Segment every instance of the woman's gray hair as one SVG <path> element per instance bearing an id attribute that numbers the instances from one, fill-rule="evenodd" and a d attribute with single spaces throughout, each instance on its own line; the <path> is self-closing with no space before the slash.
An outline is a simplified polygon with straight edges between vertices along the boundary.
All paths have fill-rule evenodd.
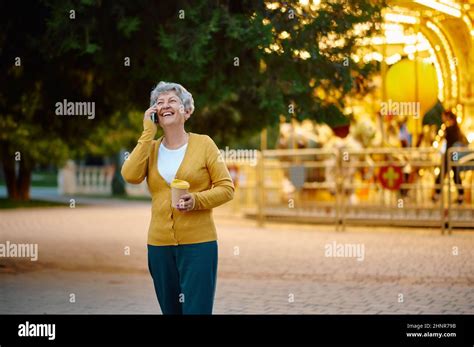
<path id="1" fill-rule="evenodd" d="M 175 83 L 160 81 L 152 91 L 150 98 L 150 106 L 153 106 L 156 102 L 159 96 L 164 93 L 171 91 L 175 92 L 180 99 L 183 105 L 186 112 L 188 111 L 192 114 L 194 110 L 194 101 L 191 93 L 188 92 L 181 84 Z"/>

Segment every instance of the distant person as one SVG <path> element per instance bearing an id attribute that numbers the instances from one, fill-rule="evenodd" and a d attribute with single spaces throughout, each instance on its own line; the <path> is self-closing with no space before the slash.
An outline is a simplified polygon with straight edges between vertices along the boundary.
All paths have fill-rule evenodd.
<path id="1" fill-rule="evenodd" d="M 436 177 L 435 184 L 439 185 L 442 181 L 448 170 L 448 149 L 454 147 L 461 147 L 469 145 L 467 139 L 461 130 L 458 124 L 456 115 L 450 111 L 444 111 L 442 115 L 442 121 L 445 126 L 444 135 L 446 142 L 446 149 L 444 155 L 444 174 L 442 177 L 441 173 Z M 464 200 L 464 192 L 460 175 L 460 167 L 453 167 L 454 181 L 457 186 L 458 196 L 456 201 L 458 204 L 462 204 Z M 436 188 L 435 193 L 432 198 L 435 203 L 439 200 L 441 192 L 441 188 Z"/>
<path id="2" fill-rule="evenodd" d="M 143 123 L 144 130 L 135 148 L 123 165 L 121 172 L 127 182 L 135 184 L 141 183 L 145 178 L 152 197 L 151 220 L 148 231 L 148 264 L 159 303 L 163 314 L 212 314 L 217 275 L 218 253 L 216 228 L 212 216 L 212 209 L 231 200 L 234 194 L 234 185 L 227 168 L 214 141 L 208 136 L 184 131 L 184 125 L 194 111 L 194 103 L 192 95 L 181 85 L 174 83 L 160 82 L 151 93 L 150 108 L 145 111 Z M 169 184 L 177 178 L 180 183 L 189 184 L 189 193 L 181 196 L 178 204 L 172 205 L 172 189 Z M 164 136 L 154 140 L 157 130 L 157 122 L 164 131 Z"/>

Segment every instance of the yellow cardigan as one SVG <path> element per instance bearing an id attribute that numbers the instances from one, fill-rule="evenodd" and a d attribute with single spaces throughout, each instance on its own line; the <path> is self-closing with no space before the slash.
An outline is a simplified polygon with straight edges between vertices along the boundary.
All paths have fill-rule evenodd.
<path id="1" fill-rule="evenodd" d="M 144 130 L 136 146 L 122 167 L 121 172 L 124 179 L 129 183 L 140 184 L 146 177 L 148 188 L 152 197 L 152 216 L 148 231 L 148 244 L 157 246 L 168 245 L 191 244 L 217 240 L 216 228 L 212 216 L 212 209 L 224 203 L 233 199 L 234 187 L 231 177 L 216 145 L 209 136 L 200 134 L 190 133 L 187 147 L 184 158 L 176 174 L 175 178 L 188 181 L 190 185 L 189 192 L 193 195 L 195 202 L 194 210 L 183 212 L 171 207 L 171 189 L 169 185 L 160 175 L 157 166 L 158 152 L 163 136 L 157 140 L 153 140 L 156 134 L 156 127 L 151 120 L 146 119 L 144 123 Z"/>

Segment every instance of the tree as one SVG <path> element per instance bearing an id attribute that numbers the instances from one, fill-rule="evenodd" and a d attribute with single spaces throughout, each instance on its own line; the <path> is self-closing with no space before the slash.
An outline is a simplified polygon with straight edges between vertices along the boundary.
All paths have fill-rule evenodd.
<path id="1" fill-rule="evenodd" d="M 70 1 L 44 0 L 25 5 L 20 2 L 1 2 L 2 28 L 0 35 L 0 69 L 6 77 L 0 81 L 0 126 L 1 160 L 7 183 L 9 197 L 13 199 L 28 199 L 32 168 L 38 163 L 52 163 L 60 165 L 68 158 L 76 158 L 88 153 L 110 156 L 124 146 L 133 148 L 152 86 L 160 80 L 181 82 L 195 96 L 196 110 L 189 124 L 191 131 L 210 134 L 220 146 L 253 135 L 267 125 L 275 124 L 281 115 L 309 118 L 331 124 L 345 122 L 344 97 L 362 85 L 377 66 L 370 64 L 356 63 L 351 56 L 359 37 L 371 35 L 377 28 L 383 3 L 367 0 L 356 1 L 329 0 L 319 5 L 302 5 L 298 2 L 258 2 L 247 0 L 210 1 L 205 0 L 168 2 L 141 0 L 132 2 L 124 0 L 109 1 L 91 0 Z M 95 119 L 78 116 L 59 116 L 55 114 L 56 104 L 65 100 L 76 102 L 93 102 L 95 106 Z M 357 32 L 354 27 L 365 23 L 365 30 Z"/>
<path id="2" fill-rule="evenodd" d="M 264 127 L 278 122 L 280 115 L 302 119 L 308 118 L 334 126 L 349 123 L 349 115 L 344 113 L 346 95 L 364 92 L 367 88 L 368 77 L 379 68 L 376 62 L 355 61 L 353 57 L 359 40 L 377 33 L 382 19 L 381 10 L 385 5 L 384 1 L 363 0 L 359 1 L 329 0 L 317 5 L 303 5 L 297 1 L 265 2 L 239 1 L 231 8 L 228 1 L 220 1 L 217 6 L 209 8 L 204 0 L 187 12 L 186 22 L 172 21 L 160 28 L 160 45 L 164 51 L 163 62 L 171 68 L 164 71 L 166 78 L 180 81 L 196 93 L 197 105 L 196 115 L 190 119 L 194 131 L 211 133 L 219 144 L 226 144 L 259 131 Z"/>

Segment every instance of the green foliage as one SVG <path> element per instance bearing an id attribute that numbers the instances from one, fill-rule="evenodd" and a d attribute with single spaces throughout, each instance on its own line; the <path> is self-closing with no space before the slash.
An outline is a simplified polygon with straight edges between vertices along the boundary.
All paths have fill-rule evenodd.
<path id="1" fill-rule="evenodd" d="M 377 66 L 354 62 L 349 55 L 355 50 L 356 37 L 352 29 L 358 23 L 373 23 L 364 35 L 368 36 L 375 32 L 383 2 L 366 1 L 323 1 L 319 9 L 301 8 L 297 2 L 283 2 L 277 9 L 269 9 L 263 3 L 247 0 L 210 2 L 206 0 L 168 2 L 162 1 L 43 0 L 29 4 L 27 12 L 21 2 L 1 3 L 3 29 L 0 33 L 0 68 L 4 77 L 0 81 L 0 140 L 11 152 L 20 151 L 36 163 L 62 163 L 65 159 L 89 154 L 110 156 L 122 147 L 132 148 L 141 129 L 143 113 L 148 106 L 150 89 L 160 80 L 180 82 L 195 96 L 196 110 L 188 125 L 189 131 L 210 134 L 220 146 L 252 139 L 263 127 L 278 124 L 280 115 L 287 117 L 308 118 L 334 125 L 342 124 L 348 119 L 344 112 L 344 96 L 360 89 Z M 91 120 L 80 116 L 55 116 L 55 102 L 70 101 L 94 101 L 96 106 L 96 118 Z M 322 48 L 321 43 L 345 38 L 343 44 Z M 311 56 L 304 61 L 296 52 L 307 51 Z M 21 57 L 22 66 L 14 66 L 15 57 Z M 278 36 L 284 31 L 291 35 L 287 40 Z M 294 105 L 295 114 L 288 114 L 289 104 Z M 124 64 L 125 58 L 130 58 L 130 67 Z M 75 11 L 75 19 L 70 19 L 71 10 Z M 184 11 L 184 19 L 179 18 L 180 10 Z M 294 18 L 289 18 L 289 11 L 294 11 Z M 348 66 L 342 63 L 349 58 Z"/>
<path id="2" fill-rule="evenodd" d="M 297 2 L 286 3 L 273 10 L 259 4 L 244 2 L 240 9 L 233 11 L 224 5 L 228 2 L 219 2 L 220 6 L 194 6 L 192 11 L 186 11 L 186 19 L 171 21 L 160 27 L 160 62 L 167 67 L 160 79 L 178 81 L 183 84 L 194 93 L 197 108 L 189 123 L 193 131 L 210 133 L 219 144 L 227 144 L 243 137 L 247 138 L 264 127 L 278 122 L 280 115 L 302 119 L 308 118 L 334 126 L 347 124 L 350 118 L 344 112 L 345 105 L 344 96 L 365 91 L 369 75 L 378 69 L 378 65 L 352 61 L 351 54 L 355 51 L 357 36 L 354 30 L 355 24 L 370 23 L 363 36 L 369 36 L 376 32 L 384 3 L 366 0 L 354 2 L 342 1 L 326 1 L 316 10 L 300 7 Z M 310 58 L 306 60 L 297 57 L 298 50 L 310 53 Z M 289 33 L 290 39 L 283 39 L 278 36 L 283 32 Z M 325 98 L 318 97 L 317 90 L 323 90 Z M 289 114 L 289 104 L 294 106 L 294 114 Z M 272 45 L 277 45 L 279 49 L 267 51 Z M 288 14 L 291 9 L 295 15 L 291 20 Z M 327 47 L 320 47 L 319 42 L 327 42 Z M 342 44 L 331 45 L 335 40 Z M 239 66 L 234 65 L 237 57 Z"/>
<path id="3" fill-rule="evenodd" d="M 132 34 L 138 30 L 141 22 L 139 18 L 135 17 L 131 17 L 127 18 L 123 18 L 118 22 L 118 26 L 117 28 L 126 38 L 130 38 Z"/>

